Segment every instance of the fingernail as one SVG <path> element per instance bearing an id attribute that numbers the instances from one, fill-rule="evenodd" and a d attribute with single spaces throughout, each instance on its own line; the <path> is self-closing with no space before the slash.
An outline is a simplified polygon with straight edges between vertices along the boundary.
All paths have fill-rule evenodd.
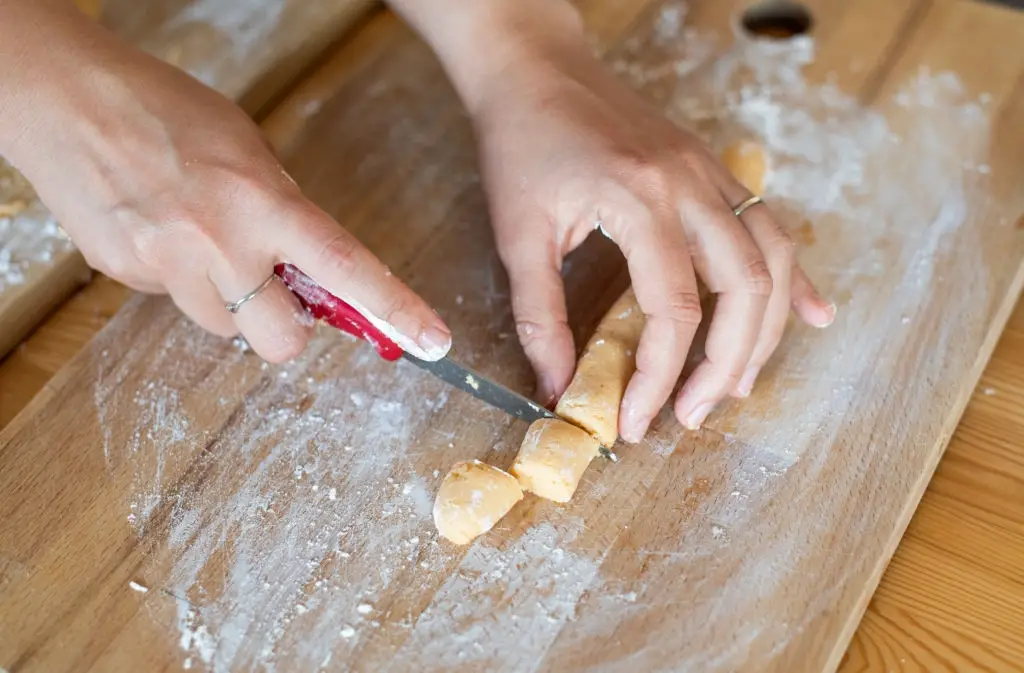
<path id="1" fill-rule="evenodd" d="M 637 426 L 625 428 L 620 437 L 626 442 L 632 444 L 636 444 L 643 441 L 649 427 L 649 424 L 642 424 Z"/>
<path id="2" fill-rule="evenodd" d="M 642 441 L 649 427 L 650 420 L 639 416 L 635 408 L 627 403 L 624 408 L 620 422 L 620 435 L 622 439 L 628 443 L 634 444 Z"/>
<path id="3" fill-rule="evenodd" d="M 745 371 L 736 387 L 736 393 L 741 397 L 749 397 L 760 370 L 760 366 L 750 366 Z"/>
<path id="4" fill-rule="evenodd" d="M 834 322 L 837 312 L 837 307 L 835 303 L 830 303 L 826 309 L 828 316 L 825 322 L 820 323 L 815 326 L 822 329 L 828 327 Z"/>
<path id="5" fill-rule="evenodd" d="M 714 403 L 703 403 L 695 408 L 685 419 L 684 426 L 691 430 L 698 430 L 702 424 L 714 407 Z"/>
<path id="6" fill-rule="evenodd" d="M 417 340 L 417 343 L 429 357 L 432 360 L 438 360 L 444 357 L 450 349 L 452 340 L 450 332 L 445 328 L 438 326 L 429 326 L 422 330 Z"/>

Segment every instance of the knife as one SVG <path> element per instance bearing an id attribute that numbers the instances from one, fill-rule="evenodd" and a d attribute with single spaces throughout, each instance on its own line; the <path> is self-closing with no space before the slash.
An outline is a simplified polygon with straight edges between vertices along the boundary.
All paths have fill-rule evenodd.
<path id="1" fill-rule="evenodd" d="M 419 359 L 405 351 L 376 327 L 364 316 L 352 306 L 320 286 L 301 270 L 290 264 L 277 264 L 274 272 L 313 317 L 351 335 L 370 343 L 382 358 L 390 362 L 403 358 L 448 384 L 465 392 L 477 399 L 514 417 L 529 423 L 545 418 L 557 419 L 571 423 L 522 395 L 478 373 L 448 356 L 433 362 Z M 608 447 L 600 446 L 600 454 L 616 463 L 618 458 Z"/>

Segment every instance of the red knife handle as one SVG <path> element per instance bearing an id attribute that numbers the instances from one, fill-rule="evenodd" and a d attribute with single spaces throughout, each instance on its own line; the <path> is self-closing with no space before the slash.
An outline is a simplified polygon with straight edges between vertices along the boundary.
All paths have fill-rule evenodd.
<path id="1" fill-rule="evenodd" d="M 297 297 L 302 305 L 313 317 L 349 334 L 370 343 L 383 359 L 393 361 L 401 357 L 404 351 L 353 307 L 323 288 L 298 268 L 290 264 L 277 264 L 274 269 L 275 273 Z"/>

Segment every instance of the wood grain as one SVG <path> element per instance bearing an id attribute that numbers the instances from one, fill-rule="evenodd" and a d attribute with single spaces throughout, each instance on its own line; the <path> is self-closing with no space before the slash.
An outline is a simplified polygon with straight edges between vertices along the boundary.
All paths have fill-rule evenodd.
<path id="1" fill-rule="evenodd" d="M 108 0 L 104 4 L 93 0 L 76 0 L 79 7 L 94 17 L 102 14 L 102 22 L 127 40 L 196 75 L 208 85 L 240 103 L 249 112 L 254 114 L 275 97 L 371 6 L 371 0 L 296 0 L 267 4 L 254 0 L 231 2 L 192 2 L 188 0 L 163 0 L 141 3 L 136 0 Z M 22 273 L 24 278 L 16 283 L 4 283 L 0 277 L 0 358 L 21 340 L 37 323 L 91 277 L 82 255 L 62 239 L 57 238 L 34 245 L 49 254 L 30 256 Z M 4 179 L 19 183 L 15 172 L 0 160 L 0 206 L 15 198 L 3 186 Z M 28 200 L 36 227 L 42 227 L 48 215 L 32 191 L 17 196 Z M 15 241 L 0 239 L 0 251 Z M 16 262 L 25 252 L 17 248 L 13 250 Z"/>
<path id="2" fill-rule="evenodd" d="M 4 427 L 26 406 L 69 359 L 80 351 L 88 342 L 114 315 L 131 294 L 130 290 L 102 275 L 97 275 L 89 284 L 66 302 L 36 329 L 29 339 L 0 361 L 0 427 Z"/>
<path id="3" fill-rule="evenodd" d="M 909 378 L 926 370 L 938 329 L 893 339 L 891 356 L 856 365 L 869 404 L 842 409 L 842 433 L 797 465 L 766 464 L 756 445 L 731 441 L 729 429 L 742 422 L 786 424 L 769 412 L 779 385 L 801 388 L 780 366 L 750 403 L 722 411 L 701 436 L 684 436 L 667 420 L 649 445 L 627 450 L 622 465 L 592 469 L 573 505 L 528 502 L 465 555 L 425 542 L 430 525 L 410 496 L 456 458 L 509 459 L 522 429 L 427 381 L 376 362 L 366 348 L 323 334 L 305 360 L 282 370 L 269 369 L 191 328 L 160 300 L 135 301 L 0 436 L 0 603 L 0 663 L 15 670 L 180 668 L 175 626 L 193 635 L 229 614 L 242 614 L 243 639 L 218 631 L 212 667 L 249 668 L 266 656 L 280 668 L 326 667 L 341 670 L 508 669 L 581 670 L 590 662 L 609 670 L 747 669 L 818 670 L 834 665 L 937 459 L 1017 291 L 1021 238 L 987 228 L 984 251 L 992 297 L 966 316 L 965 344 L 943 350 L 945 376 L 933 381 L 927 408 L 910 394 Z M 372 23 L 311 83 L 322 112 L 295 125 L 296 106 L 287 105 L 267 122 L 298 182 L 440 308 L 462 339 L 459 357 L 525 390 L 528 370 L 513 342 L 504 287 L 485 227 L 467 127 L 434 62 L 390 19 Z M 890 3 L 813 4 L 824 54 L 845 43 L 877 68 L 843 76 L 842 87 L 870 102 L 899 87 L 920 64 L 957 69 L 1002 111 L 992 163 L 993 191 L 1019 208 L 1020 137 L 1009 122 L 1021 104 L 1019 61 L 992 75 L 986 59 L 945 52 L 951 43 L 1011 30 L 1009 16 L 961 3 L 904 6 L 908 19 L 889 22 L 889 42 L 861 12 L 892 12 Z M 977 628 L 945 629 L 894 616 L 882 594 L 865 628 L 874 663 L 893 665 L 911 651 L 924 666 L 970 661 L 999 670 L 1018 651 Z M 614 250 L 599 240 L 575 257 L 567 281 L 577 330 L 584 334 L 621 289 L 623 280 Z M 969 462 L 947 489 L 994 485 L 996 497 L 976 509 L 987 525 L 1020 521 L 1019 481 L 1003 476 L 1016 457 L 1010 433 L 991 453 L 996 470 L 980 479 Z M 776 562 L 769 563 L 751 614 L 729 583 L 797 524 L 804 524 Z M 738 476 L 760 480 L 768 467 L 772 485 L 739 491 L 763 521 L 715 531 L 715 516 Z M 308 576 L 291 577 L 299 551 L 284 530 L 288 523 L 311 527 L 297 538 L 312 547 L 345 530 L 358 552 L 342 563 L 342 546 L 318 556 Z M 1014 563 L 1011 555 L 977 591 L 999 605 L 994 630 L 1014 630 L 1013 584 L 997 574 Z M 613 43 L 625 3 L 586 4 L 587 17 Z M 726 34 L 730 7 L 708 5 L 692 10 L 691 21 Z M 941 281 L 915 317 L 938 313 L 955 288 Z M 951 620 L 958 615 L 920 589 L 912 594 L 926 612 Z M 946 555 L 943 577 L 974 578 L 964 565 Z M 310 496 L 311 482 L 324 489 L 335 483 L 344 503 Z M 818 231 L 810 261 L 829 255 L 828 231 Z M 928 573 L 928 556 L 911 552 L 902 567 Z M 359 626 L 353 638 L 317 630 L 342 624 Z M 891 581 L 894 603 L 910 594 L 898 573 Z M 657 14 L 643 16 L 631 32 L 642 39 Z M 692 553 L 725 536 L 713 559 Z M 533 628 L 501 620 L 517 614 L 537 620 Z M 998 206 L 969 226 L 1000 221 Z M 837 511 L 823 493 L 848 492 Z M 747 627 L 767 617 L 775 630 L 753 632 Z M 891 302 L 891 289 L 878 282 L 877 302 Z M 49 461 L 37 461 L 39 447 L 58 447 Z M 394 408 L 407 409 L 400 424 L 387 426 Z M 501 570 L 502 578 L 482 580 L 481 568 Z M 129 579 L 152 589 L 144 595 L 127 589 Z M 266 514 L 232 510 L 263 502 Z M 372 617 L 358 618 L 360 601 L 370 601 Z M 959 278 L 956 260 L 942 259 L 948 274 Z M 267 656 L 257 650 L 268 638 L 277 648 Z M 885 638 L 898 631 L 904 651 Z M 380 224 L 402 223 L 401 236 Z M 821 55 L 812 70 L 829 70 Z M 898 126 L 899 109 L 885 113 Z"/>
<path id="4" fill-rule="evenodd" d="M 945 455 L 859 627 L 840 670 L 844 673 L 864 671 L 928 671 L 939 670 L 1016 671 L 1024 659 L 1024 635 L 1020 627 L 1020 613 L 1024 600 L 1024 586 L 1020 572 L 1024 559 L 1024 455 L 1021 450 L 1024 427 L 1020 411 L 1024 403 L 1024 304 L 1018 305 L 979 383 Z"/>

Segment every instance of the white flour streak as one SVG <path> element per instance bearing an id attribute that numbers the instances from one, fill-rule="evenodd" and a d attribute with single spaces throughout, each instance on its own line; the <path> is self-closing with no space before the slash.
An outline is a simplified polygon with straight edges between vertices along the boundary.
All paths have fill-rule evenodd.
<path id="1" fill-rule="evenodd" d="M 95 393 L 110 469 L 129 468 L 135 485 L 130 520 L 142 534 L 163 516 L 168 517 L 167 548 L 159 554 L 168 566 L 163 588 L 177 598 L 180 643 L 186 654 L 212 671 L 276 670 L 278 653 L 289 651 L 288 668 L 313 669 L 331 656 L 340 641 L 358 643 L 365 632 L 380 627 L 369 605 L 399 577 L 411 572 L 424 573 L 442 564 L 430 517 L 433 486 L 412 470 L 408 459 L 413 431 L 443 410 L 447 400 L 441 386 L 406 363 L 383 363 L 368 346 L 341 339 L 332 331 L 315 339 L 303 357 L 277 371 L 179 319 L 146 323 L 136 338 L 106 330 L 96 346 L 101 369 Z M 108 425 L 101 410 L 129 404 L 137 410 L 129 427 Z M 343 379 L 329 372 L 337 349 L 356 349 L 345 357 L 351 372 Z M 146 361 L 128 344 L 140 340 L 161 344 L 158 354 Z M 350 404 L 355 391 L 364 397 L 361 407 Z M 222 428 L 209 436 L 198 428 Z M 213 409 L 204 400 L 222 399 Z M 125 311 L 141 310 L 138 300 Z"/>
<path id="2" fill-rule="evenodd" d="M 239 69 L 243 68 L 257 70 L 250 64 L 266 61 L 274 56 L 263 48 L 282 21 L 288 3 L 284 0 L 194 0 L 164 25 L 159 32 L 143 42 L 141 46 L 161 58 L 183 69 L 200 81 L 232 97 L 243 92 L 247 82 L 236 92 Z M 211 40 L 210 31 L 216 34 L 216 41 Z"/>
<path id="3" fill-rule="evenodd" d="M 557 636 L 561 626 L 573 618 L 576 604 L 597 574 L 597 562 L 565 548 L 584 527 L 581 519 L 558 521 L 558 528 L 545 521 L 524 532 L 520 538 L 503 547 L 488 546 L 486 542 L 475 544 L 417 621 L 409 639 L 392 662 L 401 670 L 450 671 L 466 665 L 475 670 L 520 672 L 532 670 Z"/>

